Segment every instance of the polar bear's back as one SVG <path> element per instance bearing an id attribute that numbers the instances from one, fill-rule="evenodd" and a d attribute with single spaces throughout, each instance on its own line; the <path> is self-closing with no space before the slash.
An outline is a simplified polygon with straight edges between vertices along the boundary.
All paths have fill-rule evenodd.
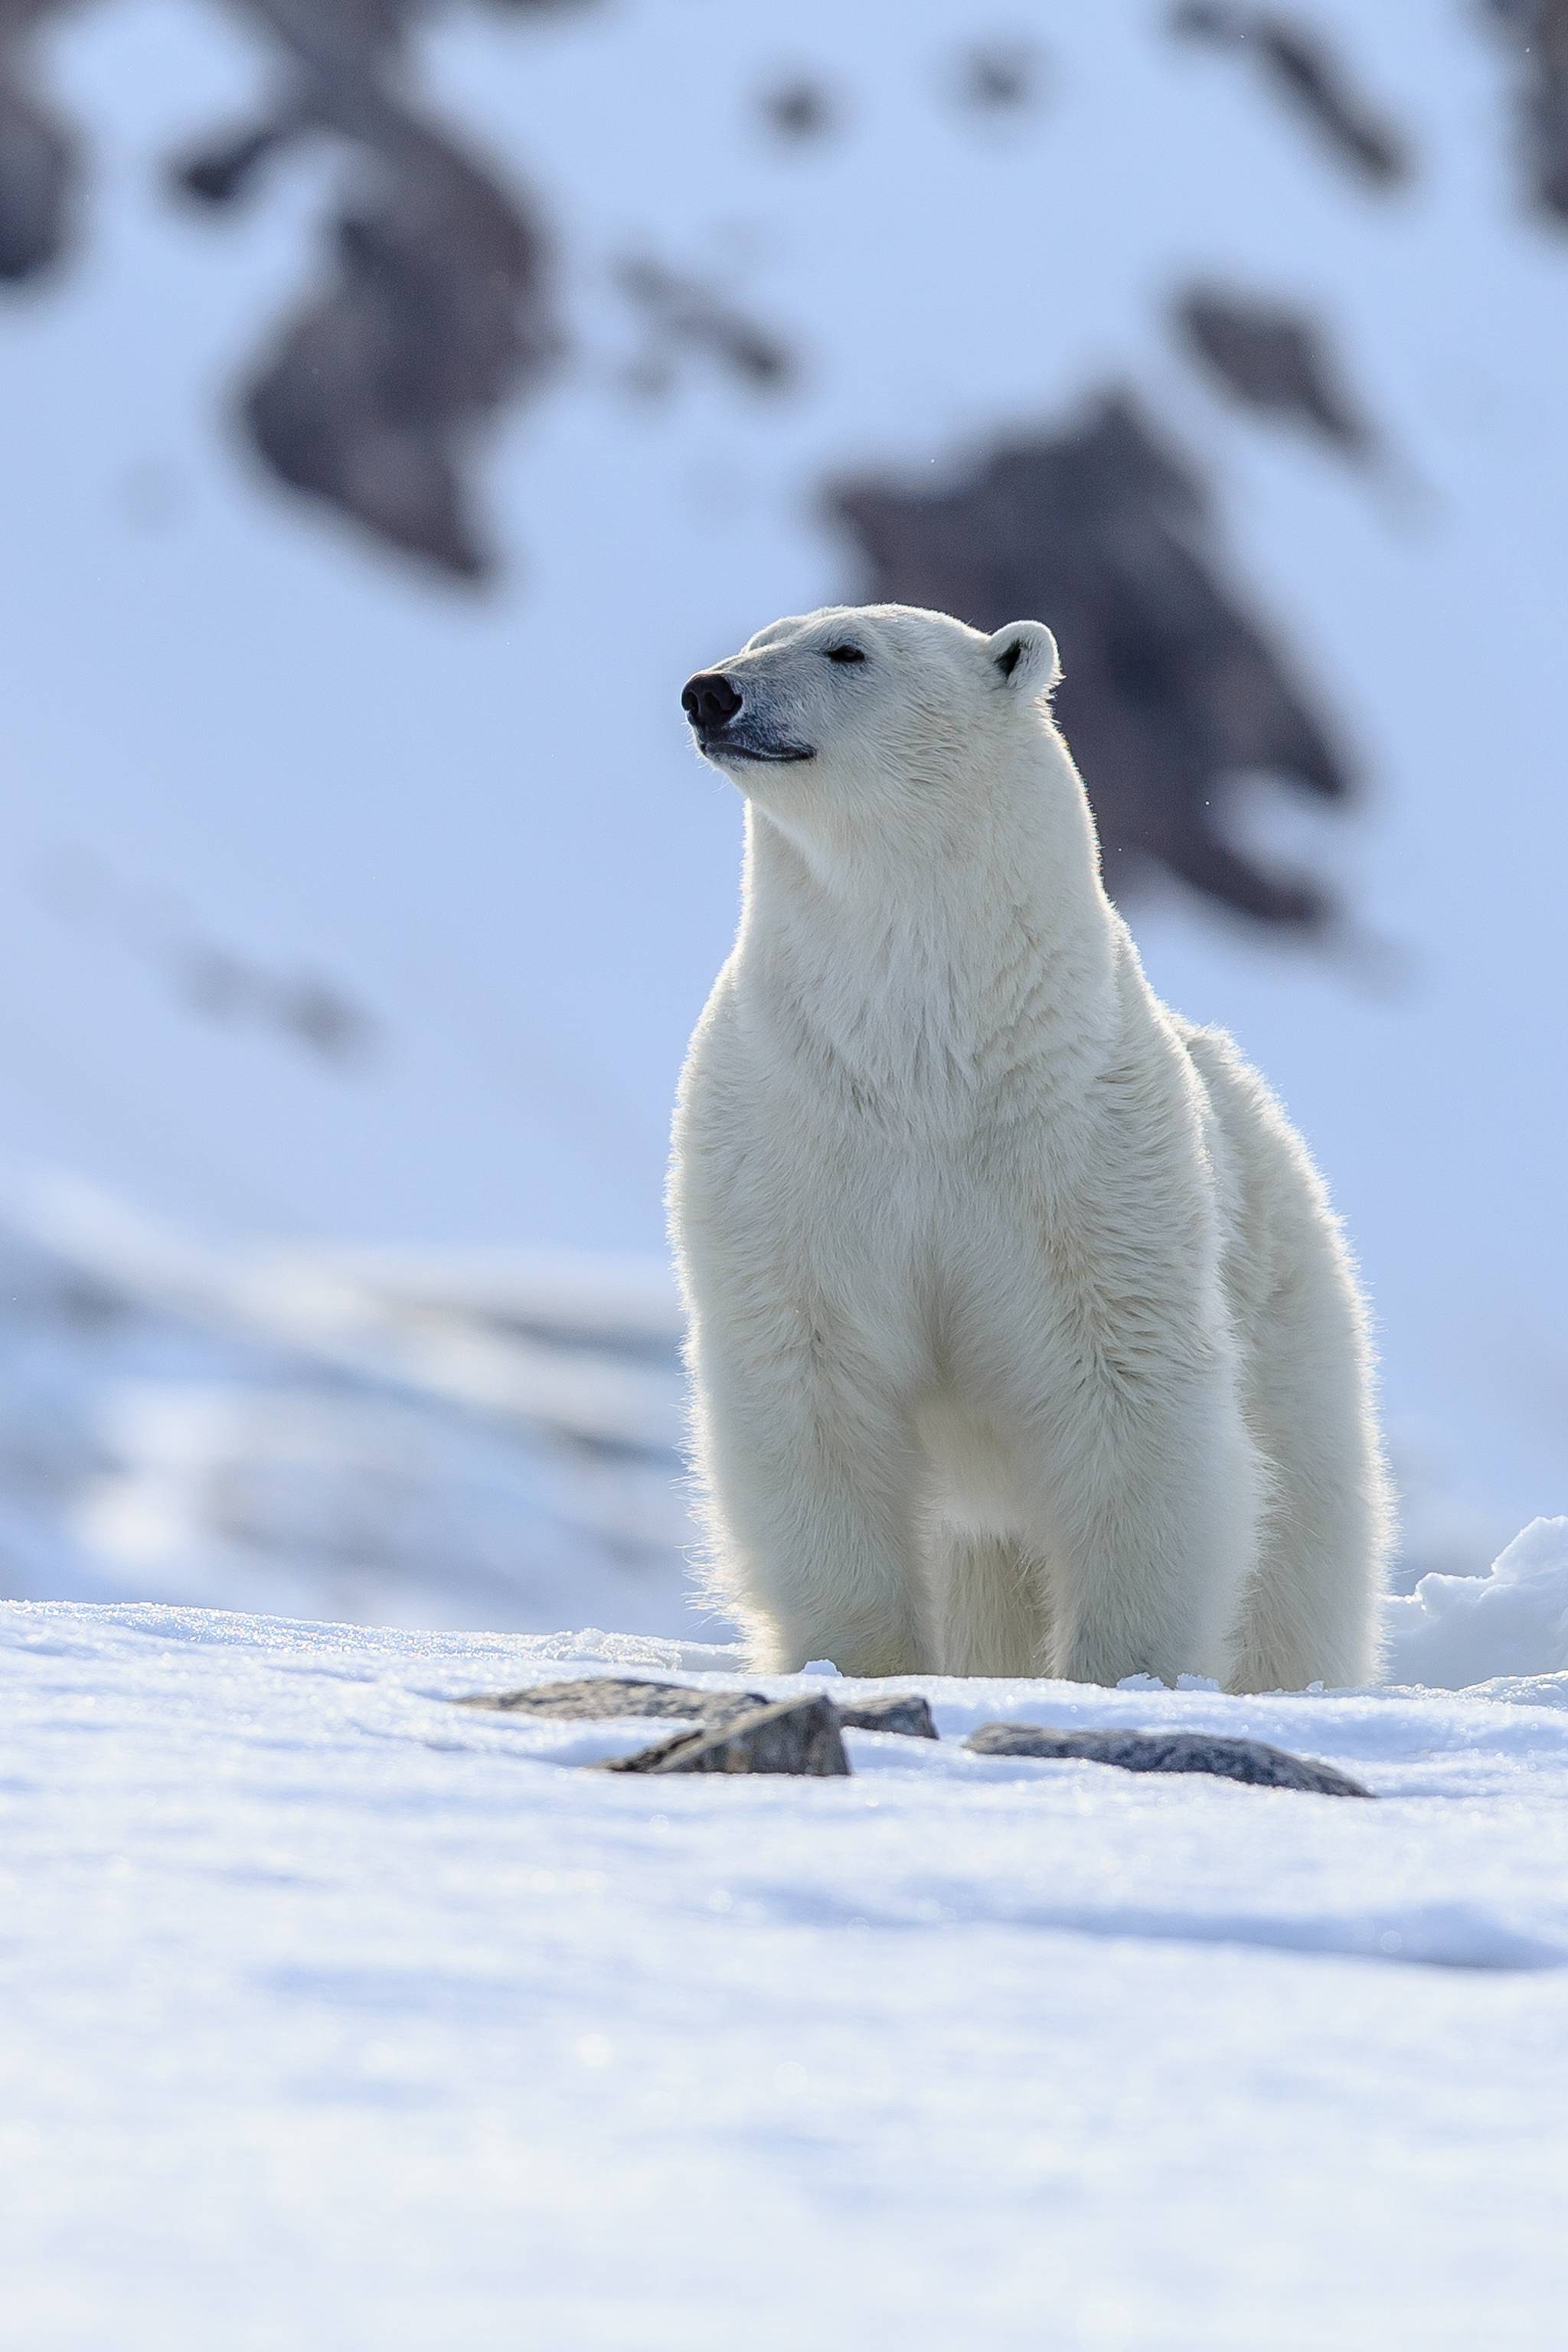
<path id="1" fill-rule="evenodd" d="M 1300 1280 L 1307 1260 L 1340 1275 L 1352 1301 L 1355 1297 L 1349 1253 L 1321 1177 L 1279 1101 L 1226 1031 L 1174 1018 L 1174 1026 L 1203 1087 L 1210 1115 L 1209 1148 L 1215 1167 L 1226 1234 L 1226 1280 L 1233 1314 L 1249 1337 L 1260 1317 L 1273 1311 L 1279 1286 Z"/>
<path id="2" fill-rule="evenodd" d="M 1392 1532 L 1391 1486 L 1376 1433 L 1369 1322 L 1351 1253 L 1320 1172 L 1277 1097 L 1226 1032 L 1174 1024 L 1206 1095 L 1225 1233 L 1223 1279 L 1240 1348 L 1244 1409 L 1268 1465 L 1271 1529 L 1239 1641 L 1238 1688 L 1266 1686 L 1280 1633 L 1267 1621 L 1283 1611 L 1294 1622 L 1300 1651 L 1321 1661 L 1315 1670 L 1332 1684 L 1365 1683 L 1377 1670 L 1376 1594 Z"/>

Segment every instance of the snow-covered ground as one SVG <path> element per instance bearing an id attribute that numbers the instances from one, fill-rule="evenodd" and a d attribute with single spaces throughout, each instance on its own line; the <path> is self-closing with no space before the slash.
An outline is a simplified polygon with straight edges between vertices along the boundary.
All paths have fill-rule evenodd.
<path id="1" fill-rule="evenodd" d="M 453 1709 L 448 1696 L 606 1661 L 734 1679 L 733 1653 L 626 1638 L 416 1635 L 162 1609 L 37 1604 L 2 1611 L 5 1900 L 1 2029 L 5 2339 L 28 2352 L 364 2352 L 365 2347 L 551 2345 L 579 2352 L 684 2352 L 690 2344 L 1192 2352 L 1559 2346 L 1568 2291 L 1568 1673 L 1487 1692 L 1227 1699 L 1210 1693 L 930 1683 L 942 1745 L 850 1733 L 851 1780 L 620 1780 L 579 1769 L 647 1736 L 632 1727 L 554 1725 Z M 963 1755 L 962 1734 L 994 1717 L 1239 1730 L 1342 1764 L 1377 1791 L 1378 1804 Z"/>

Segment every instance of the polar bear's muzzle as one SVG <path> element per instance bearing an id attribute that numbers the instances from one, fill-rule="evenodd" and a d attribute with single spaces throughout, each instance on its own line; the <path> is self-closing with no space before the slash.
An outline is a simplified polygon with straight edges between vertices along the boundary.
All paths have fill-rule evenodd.
<path id="1" fill-rule="evenodd" d="M 695 673 L 682 690 L 681 703 L 702 755 L 721 765 L 731 761 L 784 763 L 809 761 L 816 756 L 813 748 L 789 740 L 771 726 L 767 698 L 720 670 Z"/>

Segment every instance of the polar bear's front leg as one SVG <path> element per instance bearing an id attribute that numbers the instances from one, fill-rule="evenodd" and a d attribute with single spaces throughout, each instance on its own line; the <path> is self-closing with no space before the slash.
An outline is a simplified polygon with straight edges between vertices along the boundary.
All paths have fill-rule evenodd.
<path id="1" fill-rule="evenodd" d="M 727 1332 L 721 1343 L 698 1327 L 691 1340 L 697 1468 L 704 1496 L 710 1540 L 709 1586 L 716 1601 L 737 1618 L 748 1634 L 754 1671 L 795 1672 L 815 1658 L 830 1658 L 846 1674 L 881 1675 L 917 1671 L 928 1664 L 912 1510 L 918 1470 L 908 1417 L 869 1366 L 828 1361 L 808 1329 L 782 1343 L 777 1331 Z"/>
<path id="2" fill-rule="evenodd" d="M 1243 1419 L 1228 1364 L 1172 1379 L 1170 1366 L 1143 1391 L 1126 1381 L 1081 1391 L 1053 1435 L 1045 1553 L 1050 1563 L 1052 1673 L 1068 1679 L 1112 1685 L 1132 1674 L 1148 1673 L 1171 1685 L 1184 1672 L 1226 1680 L 1241 1596 L 1257 1558 L 1261 1483 L 1258 1453 Z"/>

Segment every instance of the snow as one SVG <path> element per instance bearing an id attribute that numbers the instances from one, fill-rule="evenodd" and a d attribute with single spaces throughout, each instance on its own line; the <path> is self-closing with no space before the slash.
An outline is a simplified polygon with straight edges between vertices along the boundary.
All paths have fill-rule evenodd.
<path id="1" fill-rule="evenodd" d="M 1457 1688 L 1491 1677 L 1530 1675 L 1568 1669 L 1568 1517 L 1537 1518 L 1507 1547 L 1484 1578 L 1427 1574 L 1408 1596 L 1390 1596 L 1385 1603 L 1389 1639 L 1388 1668 L 1391 1679 Z"/>
<path id="2" fill-rule="evenodd" d="M 1560 2190 L 1568 2154 L 1568 1733 L 1563 1675 L 1496 1696 L 1411 1691 L 1236 1700 L 1212 1693 L 928 1681 L 942 1745 L 851 1732 L 848 1782 L 620 1780 L 580 1769 L 647 1734 L 455 1710 L 450 1696 L 605 1664 L 732 1680 L 732 1651 L 619 1635 L 412 1634 L 161 1608 L 41 1603 L 0 1609 L 6 1925 L 0 2024 L 8 2338 L 33 2352 L 200 2352 L 541 2343 L 587 2352 L 672 2352 L 691 2343 L 883 2345 L 1316 2352 L 1325 2345 L 1554 2347 L 1568 2276 Z M 1375 1789 L 1375 1805 L 963 1753 L 964 1730 L 994 1717 L 1239 1731 L 1331 1759 Z"/>
<path id="3" fill-rule="evenodd" d="M 540 1252 L 465 1254 L 200 1245 L 81 1183 L 58 1181 L 12 1192 L 0 1230 L 0 1596 L 163 1601 L 408 1625 L 540 1627 L 593 1614 L 642 1634 L 711 1632 L 689 1600 L 685 1553 L 692 1534 L 679 1482 L 679 1318 L 668 1273 L 638 1262 Z"/>

